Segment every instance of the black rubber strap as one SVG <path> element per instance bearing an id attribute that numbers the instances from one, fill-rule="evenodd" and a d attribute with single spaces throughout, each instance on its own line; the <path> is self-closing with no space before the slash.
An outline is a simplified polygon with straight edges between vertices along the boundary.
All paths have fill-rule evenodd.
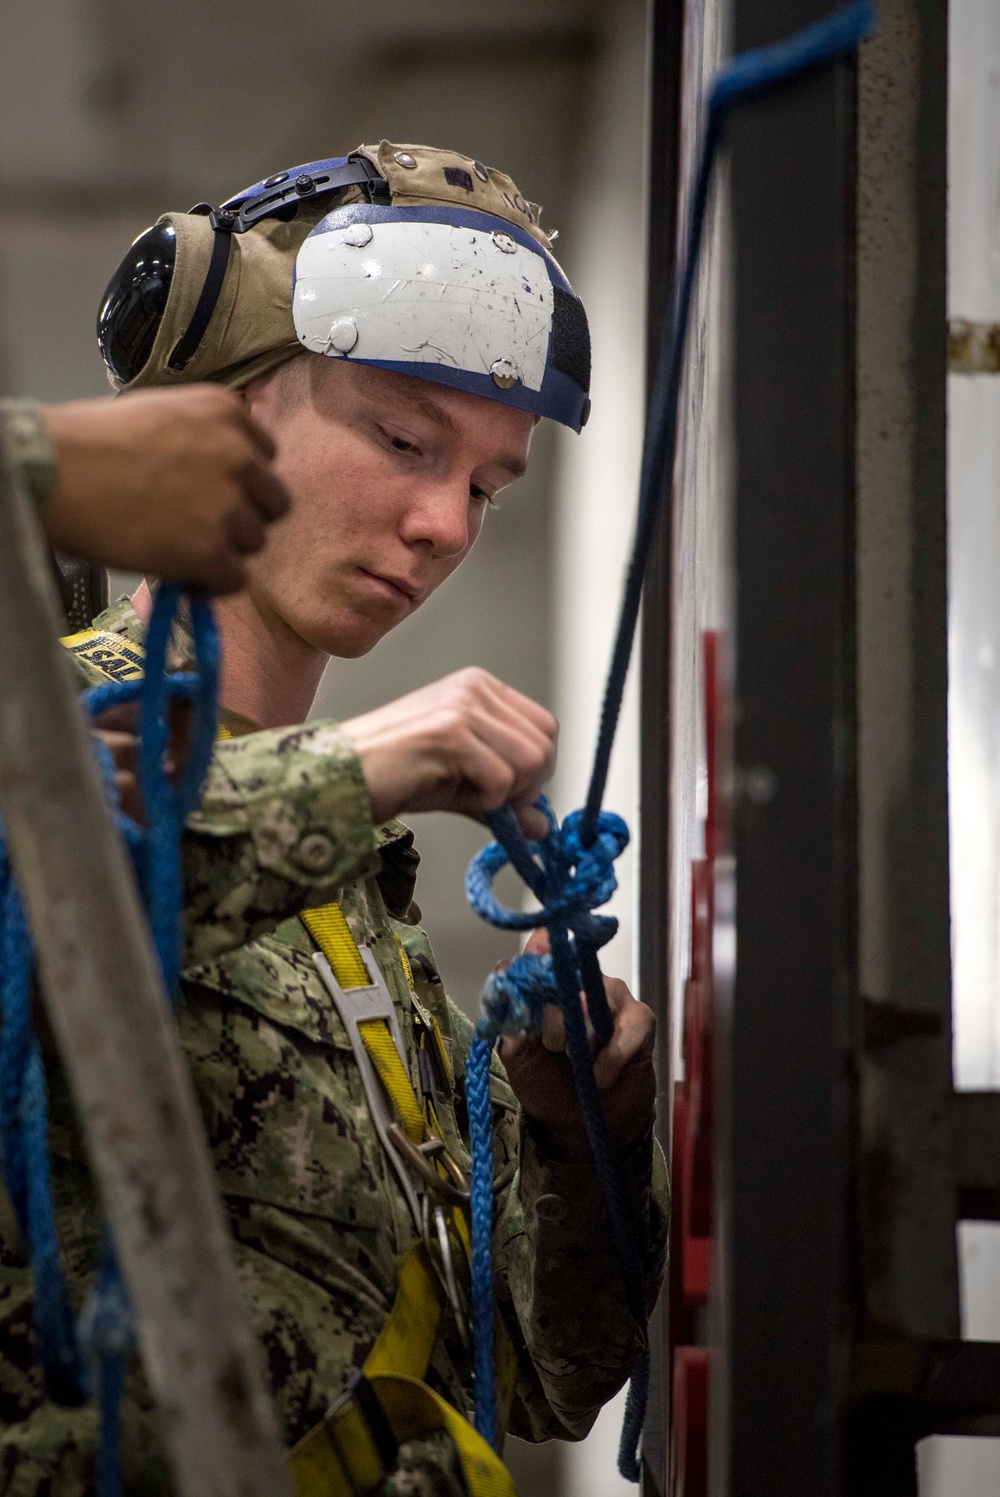
<path id="1" fill-rule="evenodd" d="M 229 261 L 231 242 L 231 230 L 215 228 L 213 248 L 208 272 L 190 323 L 171 354 L 168 363 L 169 368 L 176 371 L 183 370 L 194 355 L 208 327 L 222 289 Z"/>
<path id="2" fill-rule="evenodd" d="M 289 174 L 288 180 L 272 189 L 250 197 L 229 199 L 222 210 L 236 213 L 234 232 L 244 232 L 263 218 L 277 214 L 283 209 L 311 197 L 322 197 L 355 185 L 366 188 L 370 200 L 376 197 L 389 198 L 389 186 L 379 171 L 365 157 L 359 156 L 350 159 L 342 166 L 310 174 L 293 177 Z"/>

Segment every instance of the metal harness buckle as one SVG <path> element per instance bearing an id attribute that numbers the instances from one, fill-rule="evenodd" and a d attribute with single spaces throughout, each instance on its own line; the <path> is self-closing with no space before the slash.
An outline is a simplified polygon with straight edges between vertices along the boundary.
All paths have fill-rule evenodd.
<path id="1" fill-rule="evenodd" d="M 395 1121 L 388 1102 L 361 1034 L 360 1024 L 373 1020 L 383 1020 L 387 1026 L 405 1071 L 406 1063 L 398 1017 L 386 984 L 370 949 L 359 945 L 358 950 L 371 980 L 369 986 L 341 988 L 325 955 L 321 952 L 313 953 L 313 961 L 334 1002 L 347 1031 L 379 1139 L 396 1173 L 418 1232 L 423 1228 L 420 1201 L 409 1170 L 390 1133 Z"/>
<path id="2" fill-rule="evenodd" d="M 370 980 L 370 985 L 342 988 L 323 952 L 313 953 L 313 960 L 345 1026 L 361 1076 L 376 1131 L 402 1187 L 417 1230 L 424 1239 L 436 1275 L 450 1305 L 463 1344 L 470 1344 L 468 1306 L 456 1276 L 449 1232 L 441 1200 L 460 1207 L 469 1205 L 469 1185 L 461 1168 L 441 1139 L 433 1136 L 420 1145 L 414 1144 L 395 1120 L 361 1033 L 361 1024 L 374 1020 L 384 1020 L 408 1075 L 398 1017 L 383 976 L 369 947 L 357 946 Z M 444 1178 L 435 1170 L 432 1161 L 440 1163 L 449 1178 Z M 438 1198 L 431 1204 L 429 1193 Z"/>

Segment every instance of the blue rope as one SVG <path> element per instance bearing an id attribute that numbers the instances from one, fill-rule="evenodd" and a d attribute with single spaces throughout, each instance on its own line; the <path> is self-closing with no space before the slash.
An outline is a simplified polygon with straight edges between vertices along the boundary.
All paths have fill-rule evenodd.
<path id="1" fill-rule="evenodd" d="M 497 1414 L 494 1374 L 493 1278 L 491 1245 L 493 1160 L 489 1073 L 492 1044 L 477 1033 L 471 1045 L 466 1067 L 466 1094 L 471 1136 L 471 1264 L 474 1356 L 475 1422 L 478 1432 L 491 1446 L 495 1446 L 497 1435 Z"/>
<path id="2" fill-rule="evenodd" d="M 856 0 L 791 37 L 737 57 L 717 73 L 710 90 L 693 187 L 685 245 L 677 273 L 671 314 L 665 321 L 647 419 L 634 541 L 625 583 L 585 807 L 557 827 L 550 813 L 550 834 L 542 844 L 527 841 L 508 807 L 485 818 L 496 839 L 470 865 L 465 884 L 470 903 L 483 918 L 506 929 L 549 928 L 551 959 L 522 954 L 502 973 L 491 976 L 484 990 L 484 1010 L 470 1054 L 467 1088 L 476 1088 L 476 1105 L 469 1104 L 473 1178 L 492 1166 L 491 1119 L 478 1090 L 488 1082 L 489 1055 L 498 1035 L 537 1029 L 545 1002 L 558 1002 L 566 1025 L 567 1051 L 630 1311 L 642 1327 L 646 1320 L 642 1260 L 596 1086 L 579 995 L 583 990 L 599 1048 L 609 1040 L 614 1027 L 606 1003 L 597 952 L 614 931 L 615 922 L 591 913 L 615 891 L 613 862 L 628 841 L 624 823 L 601 810 L 637 624 L 643 586 L 656 524 L 673 468 L 686 337 L 714 167 L 728 113 L 738 102 L 850 54 L 876 27 L 873 0 Z M 481 1186 L 472 1192 L 476 1426 L 489 1439 L 496 1426 L 496 1393 L 492 1359 L 492 1276 L 488 1253 L 493 1193 Z M 632 1373 L 618 1460 L 620 1474 L 634 1482 L 640 1478 L 638 1451 L 648 1394 L 649 1358 L 644 1352 Z M 531 915 L 503 909 L 492 894 L 492 879 L 510 861 L 543 907 Z"/>
<path id="3" fill-rule="evenodd" d="M 76 1325 L 60 1259 L 48 1151 L 48 1109 L 44 1067 L 30 1017 L 34 962 L 25 912 L 4 842 L 0 836 L 0 1138 L 5 1179 L 24 1241 L 28 1244 L 35 1286 L 34 1330 L 48 1398 L 63 1406 L 80 1406 L 92 1393 L 87 1359 L 97 1364 L 101 1415 L 97 1478 L 98 1497 L 118 1497 L 121 1491 L 121 1404 L 128 1358 L 135 1344 L 131 1307 L 107 1228 L 103 1233 L 95 1282 Z M 96 686 L 83 695 L 83 706 L 94 718 L 111 706 L 141 699 L 139 772 L 149 825 L 145 832 L 119 810 L 112 755 L 97 738 L 94 745 L 108 798 L 135 865 L 168 993 L 175 998 L 179 980 L 183 903 L 180 839 L 184 820 L 196 804 L 214 746 L 219 645 L 210 605 L 202 599 L 189 600 L 199 673 L 166 674 L 166 653 L 180 594 L 175 586 L 162 586 L 158 592 L 149 631 L 145 680 Z M 172 785 L 163 767 L 169 740 L 168 708 L 172 697 L 188 698 L 195 705 L 191 742 L 183 776 Z"/>

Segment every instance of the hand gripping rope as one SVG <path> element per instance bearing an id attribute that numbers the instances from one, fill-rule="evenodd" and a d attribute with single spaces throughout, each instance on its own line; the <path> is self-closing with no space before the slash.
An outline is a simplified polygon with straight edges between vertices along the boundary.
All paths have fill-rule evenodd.
<path id="1" fill-rule="evenodd" d="M 34 963 L 26 917 L 5 847 L 0 841 L 0 1131 L 5 1180 L 31 1260 L 35 1290 L 34 1327 L 47 1394 L 55 1403 L 72 1407 L 84 1403 L 92 1392 L 87 1362 L 97 1363 L 101 1414 L 97 1485 L 100 1497 L 116 1497 L 121 1490 L 121 1404 L 127 1358 L 134 1345 L 131 1309 L 108 1229 L 102 1233 L 97 1276 L 76 1325 L 61 1266 L 48 1154 L 46 1084 L 41 1052 L 32 1027 L 31 1002 Z M 119 810 L 111 753 L 98 739 L 95 744 L 108 796 L 132 857 L 169 996 L 175 999 L 180 971 L 183 897 L 181 832 L 185 818 L 195 808 L 214 745 L 219 646 L 210 604 L 192 597 L 190 604 L 199 672 L 167 675 L 164 662 L 180 590 L 164 584 L 158 592 L 149 631 L 145 680 L 96 686 L 83 695 L 84 705 L 93 718 L 112 706 L 141 699 L 140 776 L 148 821 L 146 832 Z M 194 719 L 187 763 L 180 781 L 170 782 L 164 764 L 169 737 L 168 707 L 174 696 L 193 701 Z"/>
<path id="2" fill-rule="evenodd" d="M 544 842 L 528 842 L 507 806 L 485 818 L 495 838 L 473 861 L 466 876 L 466 892 L 475 912 L 499 927 L 523 930 L 547 926 L 552 956 L 520 955 L 504 973 L 491 976 L 483 993 L 484 1015 L 477 1027 L 465 1074 L 472 1149 L 472 1264 L 476 1428 L 491 1444 L 496 1442 L 496 1392 L 493 1362 L 492 1207 L 492 1123 L 489 1090 L 490 1055 L 499 1036 L 537 1029 L 544 1003 L 558 1003 L 564 1017 L 568 1055 L 630 1311 L 644 1329 L 647 1313 L 642 1257 L 595 1082 L 580 993 L 584 993 L 598 1048 L 604 1047 L 614 1030 L 596 952 L 615 933 L 616 921 L 591 913 L 610 898 L 616 886 L 613 863 L 628 842 L 628 831 L 621 819 L 601 809 L 656 521 L 673 469 L 685 339 L 713 172 L 728 113 L 740 101 L 849 54 L 874 30 L 875 14 L 871 0 L 857 0 L 785 40 L 738 56 L 717 73 L 709 93 L 692 194 L 686 241 L 677 272 L 671 314 L 665 322 L 645 434 L 636 525 L 585 808 L 558 826 L 546 804 L 551 830 Z M 644 1352 L 633 1370 L 619 1452 L 619 1471 L 631 1481 L 640 1479 L 638 1451 L 648 1391 L 649 1357 Z M 505 909 L 493 896 L 492 880 L 509 861 L 543 907 L 529 914 Z"/>

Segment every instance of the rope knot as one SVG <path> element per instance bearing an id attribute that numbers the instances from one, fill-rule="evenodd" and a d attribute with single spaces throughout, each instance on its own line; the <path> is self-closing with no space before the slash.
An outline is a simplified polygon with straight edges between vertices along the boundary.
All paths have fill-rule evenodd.
<path id="1" fill-rule="evenodd" d="M 610 940 L 618 928 L 615 917 L 593 915 L 593 909 L 608 902 L 618 886 L 613 864 L 630 841 L 625 820 L 611 812 L 600 812 L 592 840 L 585 845 L 582 834 L 584 811 L 572 812 L 559 827 L 546 800 L 541 803 L 552 828 L 543 842 L 526 840 L 509 807 L 490 814 L 487 820 L 496 838 L 471 861 L 466 878 L 466 892 L 473 909 L 484 919 L 503 929 L 561 928 L 596 951 Z M 491 1043 L 502 1034 L 514 1036 L 539 1028 L 544 1003 L 560 1003 L 560 990 L 550 956 L 522 952 L 505 970 L 489 975 L 482 994 L 484 1015 L 476 1032 Z M 514 911 L 500 903 L 492 889 L 494 878 L 509 862 L 516 868 L 542 905 L 537 911 Z"/>
<path id="2" fill-rule="evenodd" d="M 546 800 L 540 803 L 550 820 L 551 831 L 543 841 L 528 841 L 508 806 L 489 814 L 486 819 L 496 838 L 471 861 L 466 876 L 466 894 L 473 909 L 486 921 L 504 929 L 529 930 L 561 923 L 577 932 L 581 926 L 591 939 L 600 930 L 599 946 L 611 938 L 618 925 L 611 917 L 592 917 L 591 910 L 609 901 L 617 887 L 613 863 L 628 844 L 629 832 L 624 820 L 612 812 L 600 812 L 593 841 L 585 847 L 579 834 L 584 812 L 573 812 L 559 828 Z M 509 863 L 516 868 L 542 906 L 536 911 L 513 911 L 498 900 L 491 887 L 496 876 Z"/>
<path id="3" fill-rule="evenodd" d="M 558 991 L 552 970 L 551 957 L 525 951 L 517 957 L 504 969 L 491 973 L 484 984 L 481 996 L 483 1018 L 477 1023 L 477 1035 L 491 1042 L 501 1035 L 513 1037 L 538 1029 L 541 1024 L 544 1003 L 558 1001 Z"/>

